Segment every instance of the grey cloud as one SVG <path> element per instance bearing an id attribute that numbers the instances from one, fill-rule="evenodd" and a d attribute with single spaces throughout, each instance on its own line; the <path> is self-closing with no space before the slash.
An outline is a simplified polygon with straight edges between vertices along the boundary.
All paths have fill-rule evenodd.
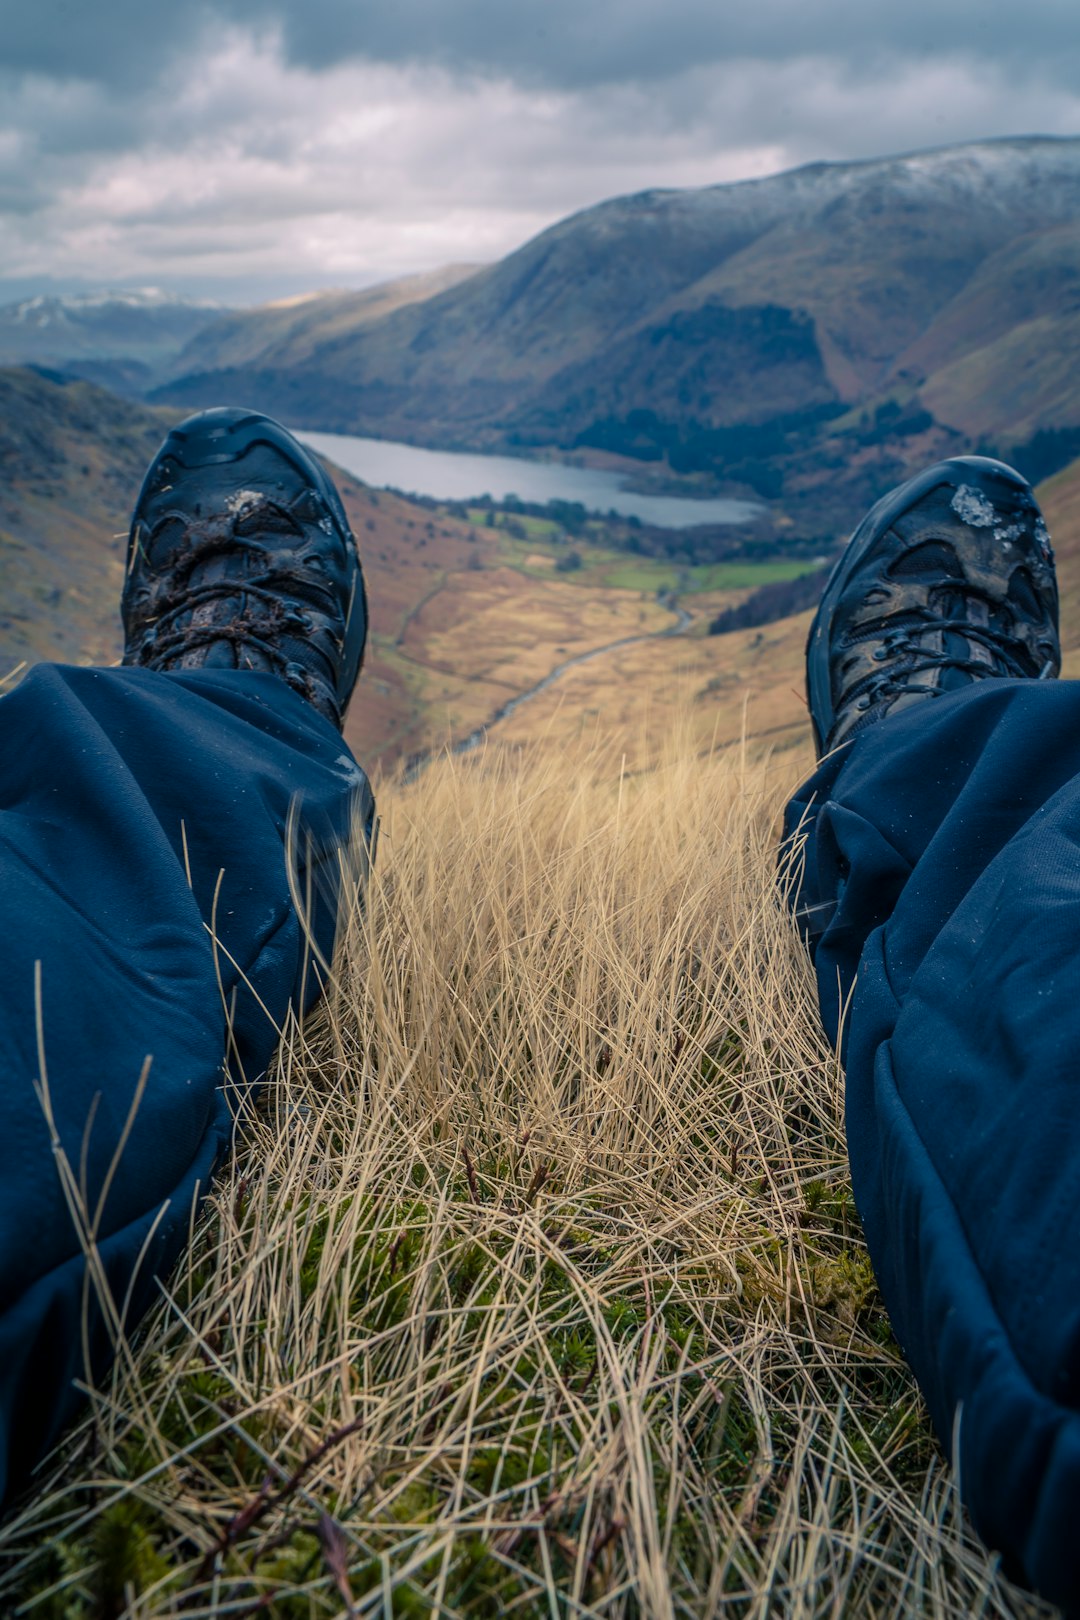
<path id="1" fill-rule="evenodd" d="M 984 0 L 913 0 L 902 7 L 857 0 L 757 0 L 751 5 L 728 0 L 484 0 L 174 0 L 155 6 L 144 0 L 47 0 L 35 5 L 2 0 L 2 60 L 11 69 L 62 77 L 85 77 L 127 87 L 164 78 L 173 59 L 186 59 L 197 72 L 197 49 L 210 50 L 224 26 L 281 30 L 290 60 L 319 69 L 348 57 L 441 65 L 455 73 L 505 76 L 523 84 L 568 88 L 663 79 L 704 63 L 819 55 L 865 65 L 884 52 L 918 59 L 958 53 L 977 60 L 1008 60 L 1019 74 L 1035 72 L 1054 83 L 1074 82 L 1080 49 L 1075 0 L 1030 0 L 1026 5 L 990 8 Z"/>
<path id="2" fill-rule="evenodd" d="M 150 5 L 107 0 L 96 10 L 81 1 L 62 17 L 60 0 L 14 14 L 11 0 L 1 1 L 0 114 L 0 275 L 152 282 L 203 289 L 230 276 L 284 293 L 367 281 L 452 260 L 496 258 L 563 214 L 621 192 L 666 185 L 702 185 L 819 158 L 853 158 L 999 134 L 1080 131 L 1079 79 L 1040 62 L 1039 49 L 1065 63 L 1076 26 L 1056 0 L 1032 0 L 1023 16 L 1024 52 L 1011 17 L 979 25 L 980 12 L 960 0 L 932 23 L 927 0 L 915 0 L 886 26 L 867 0 L 761 0 L 718 22 L 718 0 L 617 0 L 524 0 L 399 0 L 398 8 L 332 1 L 224 0 Z"/>
<path id="3" fill-rule="evenodd" d="M 84 0 L 44 0 L 38 5 L 24 5 L 21 0 L 0 0 L 0 65 L 9 75 L 24 74 L 63 79 L 84 79 L 103 84 L 128 87 L 138 79 L 158 79 L 172 56 L 210 24 L 215 14 L 203 0 L 177 0 L 176 4 L 151 5 L 144 0 L 104 0 L 99 4 L 86 4 Z"/>
<path id="4" fill-rule="evenodd" d="M 97 152 L 120 151 L 138 141 L 145 125 L 143 108 L 139 100 L 117 98 L 107 88 L 87 80 L 68 80 L 34 75 L 18 76 L 10 72 L 0 73 L 0 130 L 16 131 L 40 159 L 86 152 L 88 146 Z"/>
<path id="5" fill-rule="evenodd" d="M 521 82 L 573 88 L 627 81 L 650 82 L 708 63 L 724 64 L 741 59 L 777 60 L 810 55 L 864 62 L 882 53 L 921 56 L 961 53 L 973 58 L 1007 59 L 1022 71 L 1036 66 L 1056 80 L 1065 79 L 1080 53 L 1080 36 L 1074 0 L 1033 0 L 1030 5 L 990 8 L 984 0 L 915 0 L 901 7 L 859 0 L 666 0 L 454 0 L 401 0 L 357 5 L 351 0 L 309 0 L 273 11 L 273 0 L 232 0 L 249 17 L 278 17 L 294 59 L 320 66 L 344 50 L 388 60 L 415 59 L 437 61 L 457 71 L 501 72 Z"/>

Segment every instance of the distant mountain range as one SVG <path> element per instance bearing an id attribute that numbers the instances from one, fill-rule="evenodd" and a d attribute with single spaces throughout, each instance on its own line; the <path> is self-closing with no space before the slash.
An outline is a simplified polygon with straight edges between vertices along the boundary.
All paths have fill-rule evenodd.
<path id="1" fill-rule="evenodd" d="M 610 201 L 564 220 L 490 268 L 459 267 L 357 293 L 326 294 L 251 311 L 111 309 L 108 320 L 131 334 L 138 320 L 160 333 L 156 354 L 112 346 L 99 329 L 105 306 L 55 312 L 47 299 L 0 310 L 0 358 L 45 359 L 109 382 L 106 366 L 128 366 L 125 383 L 156 401 L 191 407 L 242 400 L 302 427 L 369 434 L 441 447 L 576 452 L 595 459 L 618 458 L 652 480 L 746 489 L 823 510 L 874 494 L 915 463 L 980 446 L 1012 454 L 1029 476 L 1042 477 L 1080 451 L 1080 139 L 1034 138 L 983 143 L 855 164 L 816 164 L 773 177 L 691 191 L 653 191 Z M 49 354 L 13 351 L 35 321 L 53 344 Z M 64 358 L 64 333 L 75 324 L 82 345 Z"/>
<path id="2" fill-rule="evenodd" d="M 305 368 L 315 356 L 331 349 L 338 341 L 406 306 L 426 301 L 472 277 L 477 271 L 476 265 L 452 265 L 430 272 L 397 279 L 358 291 L 327 292 L 287 299 L 256 309 L 232 312 L 209 324 L 203 323 L 176 358 L 174 371 L 181 376 L 191 372 L 239 372 L 248 367 L 289 371 Z"/>
<path id="3" fill-rule="evenodd" d="M 38 296 L 0 306 L 0 365 L 33 364 L 71 376 L 79 376 L 133 397 L 143 397 L 162 382 L 193 368 L 220 370 L 254 365 L 302 366 L 316 348 L 332 343 L 340 331 L 351 332 L 409 303 L 431 297 L 475 272 L 476 266 L 451 266 L 429 273 L 399 279 L 365 290 L 320 292 L 282 300 L 252 311 L 233 311 L 218 303 L 180 298 L 152 289 L 100 292 L 67 296 Z"/>
<path id="4" fill-rule="evenodd" d="M 173 365 L 188 341 L 200 330 L 224 315 L 224 306 L 213 302 L 182 299 L 151 288 L 64 296 L 38 296 L 0 306 L 0 365 L 31 363 L 90 378 L 125 393 L 139 395 L 172 373 Z"/>

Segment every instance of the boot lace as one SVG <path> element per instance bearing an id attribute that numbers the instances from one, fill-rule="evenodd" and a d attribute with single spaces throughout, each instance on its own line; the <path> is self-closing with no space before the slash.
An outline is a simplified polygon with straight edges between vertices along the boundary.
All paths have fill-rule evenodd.
<path id="1" fill-rule="evenodd" d="M 334 596 L 331 586 L 313 577 L 310 560 L 305 570 L 272 564 L 267 557 L 267 538 L 237 534 L 234 525 L 207 524 L 189 527 L 184 547 L 172 564 L 168 588 L 153 602 L 153 617 L 141 630 L 137 662 L 166 666 L 201 648 L 226 641 L 234 648 L 239 666 L 245 649 L 257 650 L 272 670 L 310 701 L 316 696 L 311 670 L 287 656 L 279 641 L 289 631 L 306 636 L 316 627 L 313 616 L 282 596 L 320 597 L 325 600 L 328 618 L 334 618 Z M 239 555 L 262 560 L 264 566 L 245 572 L 190 584 L 193 575 L 204 565 L 218 558 Z M 290 531 L 302 534 L 302 529 L 285 509 L 265 501 L 259 509 L 281 519 Z M 197 609 L 216 603 L 229 604 L 226 612 L 204 615 L 205 623 L 191 623 Z M 237 596 L 245 600 L 242 612 L 234 608 Z"/>
<path id="2" fill-rule="evenodd" d="M 941 687 L 913 681 L 911 677 L 947 668 L 962 671 L 976 680 L 996 673 L 1028 679 L 1036 672 L 1031 654 L 1020 640 L 995 627 L 976 623 L 968 619 L 935 619 L 921 624 L 909 624 L 886 631 L 873 655 L 877 661 L 912 660 L 872 675 L 864 683 L 855 705 L 858 710 L 866 710 L 880 702 L 910 692 L 940 694 Z M 943 631 L 956 634 L 986 647 L 995 662 L 990 664 L 937 648 L 922 646 L 922 636 Z M 1053 676 L 1054 664 L 1048 657 L 1037 673 L 1038 680 Z"/>

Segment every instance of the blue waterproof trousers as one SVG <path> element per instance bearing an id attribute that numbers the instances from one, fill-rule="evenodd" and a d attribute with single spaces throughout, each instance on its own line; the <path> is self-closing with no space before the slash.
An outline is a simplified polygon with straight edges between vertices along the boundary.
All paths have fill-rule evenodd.
<path id="1" fill-rule="evenodd" d="M 992 679 L 883 719 L 823 763 L 788 808 L 787 829 L 807 831 L 805 875 L 796 902 L 814 957 L 822 1016 L 834 1043 L 844 1002 L 848 1138 L 855 1195 L 893 1328 L 926 1396 L 940 1439 L 959 1471 L 960 1491 L 984 1540 L 1004 1554 L 1006 1570 L 1069 1609 L 1080 1609 L 1080 979 L 1080 683 Z"/>
<path id="2" fill-rule="evenodd" d="M 823 1018 L 833 1037 L 854 982 L 845 1029 L 849 1140 L 856 1194 L 893 1325 L 919 1379 L 977 1525 L 1015 1573 L 1058 1602 L 1080 1608 L 1080 1551 L 1072 1532 L 1080 1491 L 1080 684 L 992 680 L 882 721 L 823 764 L 789 807 L 788 827 L 809 835 L 799 907 L 814 951 Z M 129 1330 L 184 1244 L 194 1200 L 227 1146 L 238 1108 L 267 1065 L 285 1010 L 304 999 L 305 934 L 292 904 L 284 844 L 290 805 L 300 796 L 299 891 L 317 896 L 312 928 L 324 953 L 332 939 L 338 855 L 358 814 L 369 828 L 374 807 L 365 781 L 334 728 L 271 674 L 205 671 L 174 674 L 39 666 L 0 706 L 0 879 L 6 922 L 0 1113 L 0 1494 L 15 1488 L 78 1404 L 72 1379 L 99 1375 L 111 1352 L 111 1333 L 88 1282 L 71 1190 Z M 109 1173 L 143 1074 L 146 1081 L 115 1174 Z"/>
<path id="3" fill-rule="evenodd" d="M 325 957 L 332 945 L 341 858 L 358 816 L 370 833 L 373 805 L 367 783 L 335 728 L 273 674 L 227 670 L 170 673 L 41 665 L 0 702 L 0 900 L 3 910 L 3 993 L 0 1039 L 0 1501 L 16 1489 L 79 1404 L 73 1381 L 100 1376 L 112 1356 L 112 1330 L 89 1278 L 83 1248 L 92 1241 L 118 1313 L 130 1332 L 185 1243 L 193 1208 L 229 1143 L 235 1119 L 266 1069 L 287 1011 L 318 993 L 318 973 L 291 897 L 285 846 L 291 806 L 296 806 L 295 893 L 312 895 L 309 926 Z"/>

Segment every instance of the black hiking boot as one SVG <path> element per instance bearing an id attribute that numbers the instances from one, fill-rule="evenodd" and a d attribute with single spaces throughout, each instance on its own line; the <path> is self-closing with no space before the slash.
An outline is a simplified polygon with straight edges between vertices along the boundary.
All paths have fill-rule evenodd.
<path id="1" fill-rule="evenodd" d="M 807 649 L 807 690 L 818 758 L 890 713 L 988 677 L 1050 678 L 1059 674 L 1058 595 L 1049 534 L 1030 487 L 1017 472 L 992 458 L 960 457 L 937 464 L 898 487 L 870 510 L 832 571 L 810 631 Z"/>
<path id="2" fill-rule="evenodd" d="M 278 423 L 251 411 L 229 407 L 201 411 L 171 431 L 148 469 L 133 515 L 121 609 L 125 633 L 124 664 L 159 670 L 229 668 L 269 671 L 279 676 L 339 728 L 363 658 L 367 618 L 365 593 L 356 544 L 338 494 L 323 467 Z"/>

